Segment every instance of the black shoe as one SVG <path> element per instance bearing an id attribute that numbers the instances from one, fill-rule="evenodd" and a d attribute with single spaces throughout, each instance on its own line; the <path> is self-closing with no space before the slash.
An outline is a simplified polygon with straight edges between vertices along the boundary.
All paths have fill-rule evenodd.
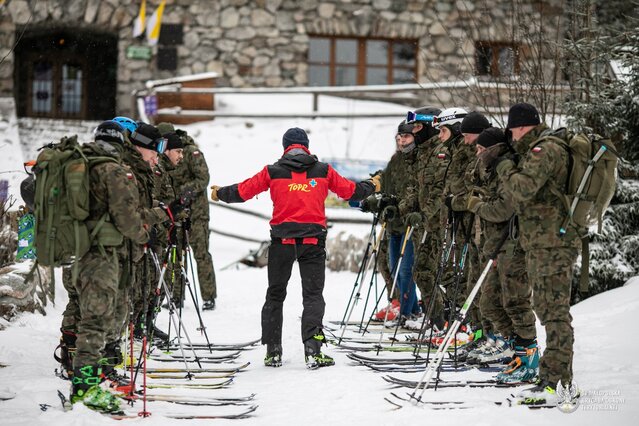
<path id="1" fill-rule="evenodd" d="M 216 305 L 215 299 L 210 299 L 212 300 L 205 301 L 202 306 L 202 310 L 209 311 L 211 311 L 215 309 Z"/>
<path id="2" fill-rule="evenodd" d="M 280 367 L 282 364 L 282 348 L 281 344 L 267 344 L 267 351 L 266 355 L 264 359 L 264 365 L 270 367 Z"/>

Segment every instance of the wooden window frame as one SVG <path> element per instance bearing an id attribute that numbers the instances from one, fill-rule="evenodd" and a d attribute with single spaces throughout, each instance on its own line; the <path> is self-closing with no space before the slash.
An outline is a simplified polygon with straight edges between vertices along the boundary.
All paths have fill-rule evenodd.
<path id="1" fill-rule="evenodd" d="M 64 53 L 56 53 L 56 56 L 28 55 L 26 59 L 28 64 L 29 73 L 27 81 L 27 103 L 26 108 L 27 116 L 41 118 L 78 119 L 84 119 L 87 117 L 88 97 L 87 91 L 88 83 L 88 70 L 86 58 L 79 55 Z M 62 89 L 62 65 L 67 63 L 78 64 L 82 71 L 82 90 L 81 107 L 79 112 L 71 114 L 63 113 L 60 106 L 58 106 L 58 98 L 61 97 Z M 50 113 L 34 112 L 33 107 L 33 92 L 34 70 L 34 64 L 41 61 L 47 61 L 52 63 L 53 67 L 52 109 Z"/>
<path id="2" fill-rule="evenodd" d="M 396 69 L 409 70 L 416 78 L 418 70 L 418 61 L 419 43 L 417 39 L 396 39 L 380 37 L 358 37 L 334 36 L 319 34 L 310 34 L 309 38 L 326 39 L 329 41 L 329 49 L 328 62 L 314 61 L 308 60 L 308 66 L 328 66 L 329 70 L 329 86 L 336 86 L 336 67 L 351 67 L 356 68 L 356 85 L 367 85 L 366 80 L 366 71 L 370 68 L 378 68 L 387 70 L 387 80 L 386 84 L 393 85 L 394 73 Z M 384 41 L 389 43 L 388 56 L 386 65 L 366 63 L 366 50 L 368 41 Z M 357 42 L 357 59 L 356 64 L 336 63 L 336 40 L 352 40 Z M 411 43 L 415 45 L 415 62 L 414 66 L 394 65 L 394 45 L 404 43 Z"/>
<path id="3" fill-rule="evenodd" d="M 521 47 L 520 44 L 512 42 L 500 42 L 481 40 L 475 42 L 475 74 L 479 76 L 500 77 L 506 78 L 520 74 L 520 62 L 519 60 Z M 502 76 L 499 66 L 499 51 L 504 48 L 511 48 L 513 52 L 513 71 L 511 75 Z M 490 69 L 488 73 L 481 73 L 479 67 L 479 55 L 481 50 L 486 48 L 491 48 L 492 52 L 490 64 Z"/>

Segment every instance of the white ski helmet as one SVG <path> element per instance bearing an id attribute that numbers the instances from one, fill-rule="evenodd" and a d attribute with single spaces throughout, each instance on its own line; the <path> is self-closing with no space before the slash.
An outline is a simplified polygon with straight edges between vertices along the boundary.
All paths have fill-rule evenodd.
<path id="1" fill-rule="evenodd" d="M 443 125 L 451 126 L 457 123 L 461 123 L 464 118 L 468 113 L 465 109 L 458 107 L 454 107 L 452 108 L 448 108 L 443 111 L 437 116 L 433 119 L 433 126 L 438 129 Z"/>

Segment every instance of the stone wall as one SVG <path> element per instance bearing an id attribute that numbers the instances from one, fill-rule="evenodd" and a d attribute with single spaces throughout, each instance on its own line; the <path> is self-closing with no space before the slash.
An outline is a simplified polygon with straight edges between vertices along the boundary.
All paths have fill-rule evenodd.
<path id="1" fill-rule="evenodd" d="M 503 0 L 488 0 L 480 3 L 468 0 L 327 0 L 167 0 L 163 22 L 184 24 L 184 41 L 177 49 L 179 66 L 176 73 L 156 70 L 155 60 L 125 60 L 126 47 L 144 43 L 132 39 L 132 23 L 138 12 L 140 2 L 136 0 L 51 0 L 45 2 L 30 0 L 6 0 L 0 7 L 0 57 L 5 56 L 15 41 L 16 35 L 28 21 L 30 30 L 39 26 L 62 26 L 78 28 L 92 28 L 117 34 L 119 47 L 117 103 L 118 114 L 131 114 L 131 92 L 142 87 L 146 80 L 213 71 L 221 74 L 217 86 L 247 87 L 270 86 L 303 86 L 307 84 L 307 67 L 306 60 L 310 35 L 334 35 L 356 37 L 414 38 L 419 40 L 418 81 L 450 81 L 473 75 L 474 41 L 480 39 L 508 41 L 522 39 L 522 28 L 540 21 L 539 16 L 561 15 L 560 0 L 514 2 Z M 0 68 L 0 94 L 11 94 L 13 89 L 13 56 L 9 54 Z M 451 90 L 427 95 L 435 102 L 442 105 L 451 101 Z M 556 25 L 549 25 L 544 30 L 549 40 L 555 40 Z M 147 16 L 155 10 L 160 0 L 148 0 Z M 518 31 L 508 29 L 512 22 L 517 22 Z"/>

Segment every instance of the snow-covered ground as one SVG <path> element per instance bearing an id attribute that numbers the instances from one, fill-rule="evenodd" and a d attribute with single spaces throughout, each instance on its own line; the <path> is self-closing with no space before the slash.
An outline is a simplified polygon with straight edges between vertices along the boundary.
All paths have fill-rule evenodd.
<path id="1" fill-rule="evenodd" d="M 514 389 L 476 388 L 456 388 L 425 392 L 427 400 L 470 400 L 475 408 L 463 410 L 435 410 L 410 406 L 394 412 L 384 398 L 392 390 L 378 373 L 352 364 L 342 352 L 330 347 L 325 350 L 336 358 L 336 366 L 312 371 L 306 370 L 300 336 L 301 294 L 299 273 L 294 269 L 284 310 L 283 365 L 279 370 L 262 366 L 263 347 L 244 352 L 236 362 L 252 362 L 247 370 L 237 375 L 232 385 L 219 390 L 193 391 L 192 395 L 217 397 L 240 396 L 255 393 L 259 408 L 251 418 L 234 422 L 247 425 L 321 425 L 460 424 L 634 424 L 633 418 L 639 414 L 639 369 L 636 362 L 639 344 L 633 331 L 639 310 L 639 279 L 632 280 L 625 286 L 591 298 L 573 308 L 576 341 L 574 362 L 575 380 L 584 395 L 582 405 L 575 413 L 565 414 L 555 409 L 533 411 L 523 407 L 509 408 L 496 406 L 491 402 L 509 397 Z M 187 126 L 206 156 L 211 172 L 211 183 L 226 185 L 245 179 L 281 155 L 281 136 L 288 127 L 298 126 L 309 130 L 310 149 L 320 157 L 346 157 L 382 160 L 392 155 L 394 130 L 407 109 L 394 105 L 323 97 L 319 109 L 371 111 L 398 111 L 397 119 L 320 119 L 310 120 L 224 119 Z M 0 390 L 9 390 L 18 394 L 14 399 L 0 403 L 1 425 L 69 425 L 112 424 L 116 421 L 79 406 L 69 413 L 62 412 L 56 390 L 68 393 L 69 383 L 56 378 L 52 372 L 58 366 L 51 355 L 59 338 L 59 326 L 66 299 L 63 289 L 59 285 L 55 307 L 50 306 L 45 317 L 35 314 L 23 314 L 0 333 L 0 363 L 8 366 L 0 369 Z M 266 269 L 220 269 L 244 255 L 257 245 L 213 234 L 210 248 L 216 265 L 218 288 L 218 309 L 202 314 L 213 343 L 240 342 L 260 338 L 260 312 L 267 284 Z M 266 96 L 219 96 L 220 110 L 239 111 L 310 108 L 310 99 Z M 211 207 L 211 226 L 254 238 L 268 239 L 268 224 L 264 220 Z M 327 271 L 325 297 L 327 303 L 325 321 L 341 319 L 355 280 L 354 273 Z M 134 420 L 137 424 L 172 425 L 182 421 L 163 418 L 160 413 L 233 411 L 237 408 L 193 407 L 155 403 L 150 405 L 151 418 Z M 191 337 L 200 342 L 204 340 L 197 331 L 198 324 L 192 304 L 187 304 L 184 317 Z M 270 213 L 270 199 L 267 193 L 242 206 L 263 213 Z M 442 372 L 442 379 L 489 378 L 485 373 L 472 372 L 458 373 Z M 364 225 L 336 225 L 328 235 L 344 230 L 365 236 L 369 227 Z M 164 311 L 159 318 L 160 327 L 166 329 L 168 316 Z M 421 374 L 396 374 L 416 381 Z M 44 412 L 39 404 L 51 405 Z M 231 420 L 219 420 L 220 424 L 230 424 Z M 544 335 L 540 329 L 540 341 L 543 345 Z"/>

